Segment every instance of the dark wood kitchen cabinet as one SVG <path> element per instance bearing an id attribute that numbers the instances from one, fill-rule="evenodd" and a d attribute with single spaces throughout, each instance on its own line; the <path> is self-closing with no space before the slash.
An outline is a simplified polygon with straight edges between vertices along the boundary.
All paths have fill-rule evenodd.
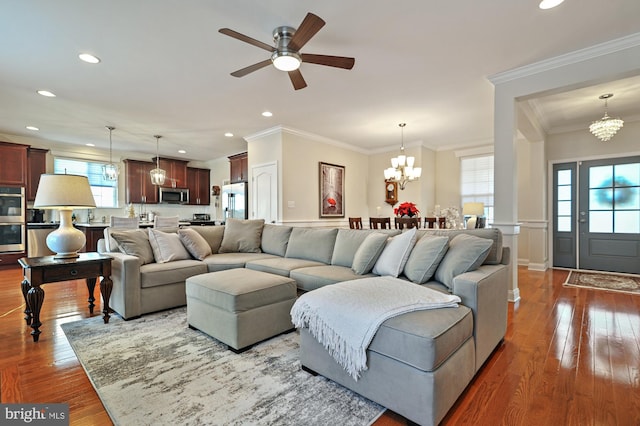
<path id="1" fill-rule="evenodd" d="M 210 169 L 193 168 L 189 167 L 187 169 L 187 186 L 189 190 L 189 205 L 210 205 Z"/>
<path id="2" fill-rule="evenodd" d="M 228 157 L 230 162 L 230 183 L 243 182 L 247 182 L 248 178 L 248 156 L 246 152 L 244 153 L 238 154 Z"/>
<path id="3" fill-rule="evenodd" d="M 166 174 L 165 183 L 161 186 L 166 187 L 170 187 L 187 188 L 187 167 L 188 161 L 164 158 L 160 157 L 159 164 L 161 169 L 165 170 Z M 152 161 L 156 161 L 155 157 Z"/>
<path id="4" fill-rule="evenodd" d="M 156 163 L 134 160 L 128 160 L 124 160 L 125 166 L 126 185 L 125 192 L 126 203 L 137 203 L 156 204 L 159 200 L 159 194 L 158 187 L 151 183 L 150 171 L 156 167 Z"/>
<path id="5" fill-rule="evenodd" d="M 34 201 L 36 196 L 38 186 L 41 174 L 46 174 L 46 157 L 48 150 L 35 148 L 29 148 L 27 155 L 28 159 L 27 176 L 27 186 L 26 193 L 27 201 Z"/>
<path id="6" fill-rule="evenodd" d="M 0 142 L 0 185 L 19 186 L 27 186 L 27 152 L 29 147 L 26 145 L 15 144 L 6 142 Z"/>

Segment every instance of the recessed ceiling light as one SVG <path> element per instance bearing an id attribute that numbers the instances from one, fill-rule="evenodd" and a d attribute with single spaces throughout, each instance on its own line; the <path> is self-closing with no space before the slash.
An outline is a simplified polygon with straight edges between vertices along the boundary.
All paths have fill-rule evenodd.
<path id="1" fill-rule="evenodd" d="M 262 111 L 262 116 L 267 117 L 271 117 L 273 114 L 269 111 L 264 111 L 263 113 Z"/>
<path id="2" fill-rule="evenodd" d="M 100 59 L 97 57 L 93 55 L 86 53 L 82 53 L 78 55 L 79 59 L 80 59 L 85 62 L 93 64 L 96 64 L 100 62 Z"/>
<path id="3" fill-rule="evenodd" d="M 177 151 L 179 152 L 177 153 L 184 154 L 186 153 L 186 151 L 181 149 Z"/>
<path id="4" fill-rule="evenodd" d="M 39 131 L 39 128 L 34 126 L 26 126 L 26 129 L 34 131 Z"/>
<path id="5" fill-rule="evenodd" d="M 542 0 L 539 5 L 539 8 L 544 10 L 553 8 L 559 5 L 565 1 L 563 0 Z"/>
<path id="6" fill-rule="evenodd" d="M 53 93 L 49 91 L 45 90 L 38 90 L 37 93 L 43 96 L 48 97 L 55 97 L 57 96 Z"/>
<path id="7" fill-rule="evenodd" d="M 85 145 L 89 147 L 95 147 L 95 144 L 91 143 L 86 143 Z"/>
<path id="8" fill-rule="evenodd" d="M 229 132 L 227 132 L 223 135 L 226 137 L 232 137 L 234 136 L 233 133 Z"/>

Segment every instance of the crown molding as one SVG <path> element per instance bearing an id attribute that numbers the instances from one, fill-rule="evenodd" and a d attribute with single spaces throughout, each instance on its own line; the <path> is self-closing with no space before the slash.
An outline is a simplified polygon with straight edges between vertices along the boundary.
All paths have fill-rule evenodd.
<path id="1" fill-rule="evenodd" d="M 640 33 L 635 33 L 630 35 L 592 46 L 547 59 L 524 66 L 492 75 L 487 78 L 492 84 L 497 85 L 533 75 L 553 69 L 596 58 L 605 55 L 640 46 Z"/>
<path id="2" fill-rule="evenodd" d="M 248 142 L 253 142 L 265 137 L 268 136 L 286 133 L 287 134 L 304 138 L 304 139 L 322 143 L 353 151 L 364 154 L 370 154 L 372 150 L 367 150 L 350 144 L 335 140 L 312 133 L 290 127 L 278 125 L 264 130 L 245 137 L 243 138 Z"/>

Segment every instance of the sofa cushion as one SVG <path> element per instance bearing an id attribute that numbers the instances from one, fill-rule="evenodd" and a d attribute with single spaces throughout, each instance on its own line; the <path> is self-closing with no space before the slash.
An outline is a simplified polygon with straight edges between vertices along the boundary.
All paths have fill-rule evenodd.
<path id="1" fill-rule="evenodd" d="M 378 259 L 373 269 L 373 273 L 377 275 L 398 277 L 402 271 L 412 249 L 416 241 L 416 228 L 411 228 L 401 234 L 391 238 L 387 242 L 385 247 Z"/>
<path id="2" fill-rule="evenodd" d="M 427 282 L 434 274 L 438 266 L 448 249 L 449 243 L 449 239 L 446 237 L 433 236 L 425 235 L 417 241 L 404 267 L 404 275 L 413 282 L 420 284 Z"/>
<path id="3" fill-rule="evenodd" d="M 331 261 L 330 263 L 333 265 L 350 267 L 352 266 L 355 254 L 358 249 L 370 233 L 366 230 L 346 229 L 339 229 L 337 233 Z"/>
<path id="4" fill-rule="evenodd" d="M 270 224 L 265 224 L 262 231 L 261 250 L 263 252 L 284 257 L 286 252 L 289 239 L 293 228 L 289 226 L 276 225 Z"/>
<path id="5" fill-rule="evenodd" d="M 225 226 L 195 226 L 190 228 L 202 236 L 207 242 L 211 248 L 211 253 L 218 253 L 221 245 L 225 230 Z"/>
<path id="6" fill-rule="evenodd" d="M 329 264 L 332 256 L 338 228 L 328 229 L 324 229 L 304 228 L 294 227 L 291 233 L 285 257 L 311 260 Z"/>
<path id="7" fill-rule="evenodd" d="M 249 269 L 289 277 L 291 271 L 296 269 L 313 266 L 320 266 L 325 264 L 320 262 L 303 259 L 293 258 L 286 258 L 276 257 L 274 258 L 253 260 L 246 263 L 245 267 Z"/>
<path id="8" fill-rule="evenodd" d="M 460 305 L 456 308 L 447 308 L 409 312 L 389 319 L 382 323 L 370 344 L 368 350 L 412 366 L 419 370 L 431 372 L 435 370 L 465 343 L 473 334 L 473 318 L 470 308 Z"/>
<path id="9" fill-rule="evenodd" d="M 247 262 L 261 259 L 276 258 L 275 255 L 264 253 L 223 253 L 221 254 L 213 254 L 206 257 L 203 261 L 207 266 L 209 272 L 213 272 L 218 271 L 237 268 L 244 268 Z"/>
<path id="10" fill-rule="evenodd" d="M 202 260 L 213 253 L 212 252 L 210 245 L 202 235 L 196 231 L 190 228 L 186 228 L 178 230 L 178 235 L 181 242 L 187 250 L 195 259 Z"/>
<path id="11" fill-rule="evenodd" d="M 385 247 L 388 236 L 381 233 L 374 232 L 367 235 L 356 251 L 351 267 L 355 273 L 361 275 L 370 273 Z"/>
<path id="12" fill-rule="evenodd" d="M 237 252 L 246 253 L 257 253 L 262 252 L 260 248 L 262 232 L 264 224 L 264 219 L 246 220 L 242 220 L 230 218 L 226 223 L 223 239 L 218 253 L 233 253 Z"/>
<path id="13" fill-rule="evenodd" d="M 296 282 L 299 289 L 306 291 L 311 291 L 327 285 L 333 284 L 340 282 L 376 276 L 372 274 L 360 275 L 355 273 L 351 268 L 347 267 L 332 265 L 324 265 L 320 266 L 314 266 L 291 270 L 290 275 Z"/>
<path id="14" fill-rule="evenodd" d="M 484 262 L 486 264 L 501 264 L 503 252 L 503 239 L 502 232 L 496 228 L 477 228 L 479 229 L 459 230 L 446 230 L 430 229 L 418 231 L 419 238 L 422 235 L 443 236 L 447 236 L 450 240 L 456 236 L 462 234 L 466 234 L 493 240 L 493 244 Z"/>
<path id="15" fill-rule="evenodd" d="M 191 258 L 189 253 L 180 240 L 179 234 L 163 232 L 156 229 L 149 228 L 148 231 L 149 242 L 151 246 L 156 263 L 164 263 L 179 260 L 185 260 Z"/>
<path id="16" fill-rule="evenodd" d="M 132 229 L 130 230 L 113 230 L 109 233 L 116 241 L 121 252 L 130 255 L 138 257 L 141 265 L 153 263 L 155 259 L 149 240 L 147 231 L 143 229 Z"/>
<path id="17" fill-rule="evenodd" d="M 177 283 L 184 283 L 188 277 L 208 272 L 207 267 L 203 262 L 191 259 L 188 260 L 181 260 L 168 263 L 157 263 L 147 264 L 140 267 L 140 287 L 145 288 L 154 287 Z"/>
<path id="18" fill-rule="evenodd" d="M 477 269 L 485 260 L 493 244 L 491 240 L 485 238 L 481 238 L 468 234 L 459 234 L 452 238 L 449 244 L 449 248 L 437 269 L 435 275 L 436 279 L 451 289 L 453 285 L 453 278 L 465 272 Z"/>

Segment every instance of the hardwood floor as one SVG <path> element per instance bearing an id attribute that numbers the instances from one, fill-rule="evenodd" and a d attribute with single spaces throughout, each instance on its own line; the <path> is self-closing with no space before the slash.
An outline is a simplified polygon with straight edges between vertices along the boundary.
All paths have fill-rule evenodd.
<path id="1" fill-rule="evenodd" d="M 537 272 L 519 268 L 519 285 L 523 301 L 509 305 L 509 322 L 506 339 L 493 354 L 444 420 L 444 425 L 640 425 L 640 297 L 619 293 L 562 287 L 567 271 L 555 270 Z M 43 323 L 39 343 L 33 343 L 23 317 L 24 304 L 19 284 L 22 278 L 20 268 L 0 269 L 0 402 L 68 403 L 70 407 L 70 424 L 75 425 L 111 425 L 110 420 L 59 326 L 64 323 L 88 317 L 86 285 L 83 280 L 43 285 L 46 295 L 41 317 Z M 374 424 L 378 426 L 404 425 L 407 421 L 392 413 L 387 413 Z M 100 315 L 101 304 L 97 303 L 95 315 Z"/>

